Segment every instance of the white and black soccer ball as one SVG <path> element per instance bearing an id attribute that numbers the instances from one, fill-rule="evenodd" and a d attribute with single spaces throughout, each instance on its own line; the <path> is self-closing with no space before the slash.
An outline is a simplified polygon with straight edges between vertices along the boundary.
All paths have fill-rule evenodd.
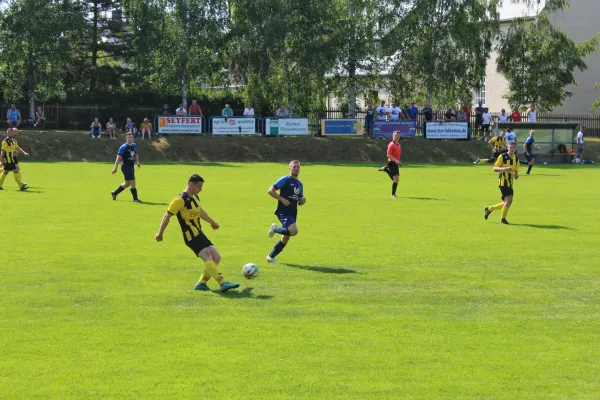
<path id="1" fill-rule="evenodd" d="M 247 279 L 251 279 L 256 278 L 259 274 L 259 266 L 253 263 L 249 263 L 244 265 L 242 270 L 243 274 L 243 276 Z"/>
<path id="2" fill-rule="evenodd" d="M 573 160 L 575 164 L 579 164 L 581 163 L 581 159 L 580 158 L 576 158 Z"/>

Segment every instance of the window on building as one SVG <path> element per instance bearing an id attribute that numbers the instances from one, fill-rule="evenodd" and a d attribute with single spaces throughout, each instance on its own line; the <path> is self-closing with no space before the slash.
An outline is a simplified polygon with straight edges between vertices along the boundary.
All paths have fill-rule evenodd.
<path id="1" fill-rule="evenodd" d="M 480 88 L 474 92 L 475 104 L 479 104 L 480 100 L 484 106 L 485 104 L 486 106 L 486 78 L 484 77 L 482 84 Z"/>

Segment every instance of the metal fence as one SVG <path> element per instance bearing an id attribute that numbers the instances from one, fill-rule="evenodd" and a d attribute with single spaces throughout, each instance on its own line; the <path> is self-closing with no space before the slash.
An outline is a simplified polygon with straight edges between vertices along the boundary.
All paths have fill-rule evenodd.
<path id="1" fill-rule="evenodd" d="M 60 130 L 87 130 L 96 116 L 103 125 L 112 117 L 118 127 L 124 126 L 127 118 L 131 118 L 138 126 L 147 117 L 151 122 L 161 109 L 150 107 L 129 106 L 125 108 L 111 105 L 93 104 L 78 104 L 74 105 L 57 103 L 41 104 L 46 118 L 45 129 Z M 585 133 L 587 137 L 600 137 L 600 115 L 580 115 L 544 113 L 538 115 L 538 122 L 576 122 L 586 127 Z M 328 108 L 309 116 L 311 133 L 318 133 L 319 119 L 342 119 L 347 116 L 342 110 Z M 23 127 L 34 123 L 28 119 L 29 104 L 17 104 L 16 106 L 21 112 Z M 2 122 L 1 126 L 6 127 L 6 113 L 11 104 L 0 103 L 0 114 Z M 417 135 L 421 136 L 424 119 L 424 114 L 420 113 L 417 117 Z M 438 110 L 433 112 L 433 120 L 443 119 L 445 111 Z M 365 118 L 366 110 L 357 110 L 356 118 Z M 521 122 L 528 122 L 528 114 L 521 114 Z M 471 114 L 471 125 L 475 127 L 475 116 Z M 492 113 L 495 121 L 500 113 Z M 478 135 L 477 131 L 473 133 L 474 137 Z"/>

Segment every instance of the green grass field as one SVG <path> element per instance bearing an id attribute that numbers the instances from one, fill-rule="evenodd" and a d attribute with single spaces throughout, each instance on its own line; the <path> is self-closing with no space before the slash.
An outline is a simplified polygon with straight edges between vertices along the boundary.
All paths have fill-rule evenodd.
<path id="1" fill-rule="evenodd" d="M 373 165 L 304 165 L 301 174 L 308 203 L 299 210 L 299 233 L 272 266 L 263 261 L 277 239 L 266 237 L 276 203 L 265 193 L 271 184 L 288 170 L 281 164 L 143 165 L 137 174 L 139 193 L 145 204 L 133 204 L 128 190 L 113 202 L 109 194 L 121 181 L 121 175 L 111 176 L 109 164 L 63 163 L 22 163 L 24 179 L 33 189 L 20 193 L 10 175 L 0 193 L 2 230 L 0 320 L 0 399 L 178 399 L 182 398 L 231 399 L 597 399 L 600 392 L 600 286 L 598 188 L 600 169 L 590 166 L 535 166 L 532 175 L 519 178 L 508 226 L 499 225 L 499 211 L 484 221 L 483 207 L 500 201 L 495 175 L 488 166 L 408 166 L 402 169 L 398 200 L 389 198 L 390 180 Z M 184 188 L 187 176 L 197 171 L 206 181 L 201 197 L 205 209 L 222 227 L 207 233 L 223 256 L 221 267 L 226 279 L 241 282 L 240 290 L 224 294 L 192 291 L 203 267 L 183 243 L 178 224 L 173 219 L 161 244 L 153 239 L 168 202 Z M 252 261 L 261 266 L 261 277 L 248 281 L 241 277 L 241 266 Z"/>

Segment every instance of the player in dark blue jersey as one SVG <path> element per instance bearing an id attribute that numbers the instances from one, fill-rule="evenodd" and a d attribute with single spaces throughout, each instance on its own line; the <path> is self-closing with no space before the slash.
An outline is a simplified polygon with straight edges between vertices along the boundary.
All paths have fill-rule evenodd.
<path id="1" fill-rule="evenodd" d="M 541 148 L 538 146 L 534 146 L 534 137 L 535 131 L 531 129 L 529 136 L 526 140 L 524 144 L 524 150 L 525 156 L 527 160 L 526 162 L 521 162 L 521 164 L 528 164 L 528 169 L 526 174 L 530 174 L 532 168 L 534 163 L 533 148 L 538 150 Z"/>
<path id="2" fill-rule="evenodd" d="M 121 164 L 121 170 L 124 176 L 124 181 L 116 190 L 110 193 L 115 201 L 119 193 L 120 193 L 128 187 L 131 187 L 131 192 L 133 197 L 133 201 L 137 203 L 142 203 L 138 198 L 136 185 L 134 165 L 137 165 L 139 169 L 140 167 L 139 157 L 137 149 L 137 144 L 133 142 L 133 132 L 128 132 L 126 136 L 126 143 L 119 148 L 112 174 L 116 174 L 118 165 Z"/>
<path id="3" fill-rule="evenodd" d="M 269 230 L 268 234 L 270 238 L 276 233 L 282 235 L 281 239 L 277 242 L 273 249 L 266 259 L 270 263 L 276 263 L 275 258 L 285 247 L 291 237 L 298 234 L 298 229 L 296 224 L 297 214 L 297 207 L 305 204 L 306 200 L 304 195 L 302 182 L 298 178 L 300 170 L 300 162 L 297 160 L 292 160 L 289 165 L 290 175 L 282 177 L 269 188 L 268 194 L 278 201 L 277 208 L 275 213 L 282 225 L 281 227 L 274 223 Z"/>

